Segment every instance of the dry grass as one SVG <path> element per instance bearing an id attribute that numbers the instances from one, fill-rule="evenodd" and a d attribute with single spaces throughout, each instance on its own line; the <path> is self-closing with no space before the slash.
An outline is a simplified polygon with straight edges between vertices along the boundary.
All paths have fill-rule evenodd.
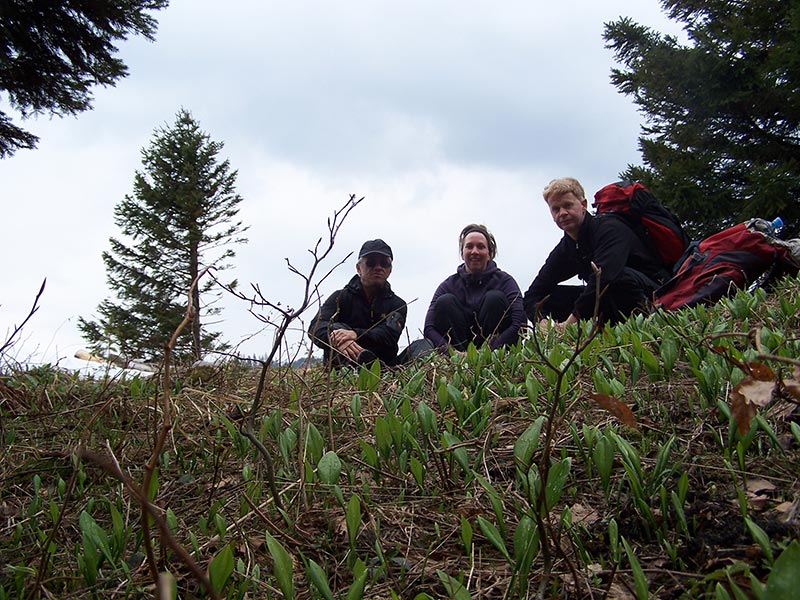
<path id="1" fill-rule="evenodd" d="M 555 460 L 571 456 L 573 466 L 559 502 L 546 516 L 546 539 L 553 561 L 548 566 L 540 553 L 521 588 L 508 562 L 476 524 L 479 516 L 498 526 L 513 556 L 513 536 L 522 515 L 531 514 L 533 504 L 521 486 L 513 449 L 524 430 L 548 408 L 549 391 L 531 403 L 524 384 L 537 355 L 528 347 L 515 363 L 508 355 L 487 365 L 439 356 L 416 368 L 384 375 L 371 391 L 359 390 L 356 374 L 276 371 L 266 391 L 261 438 L 276 463 L 276 482 L 286 512 L 277 511 L 266 484 L 262 459 L 237 430 L 256 390 L 256 373 L 229 366 L 204 383 L 181 379 L 173 392 L 173 423 L 159 467 L 154 503 L 172 524 L 174 537 L 204 569 L 222 548 L 230 544 L 237 564 L 227 597 L 280 598 L 266 541 L 268 532 L 288 550 L 293 560 L 296 598 L 319 597 L 306 576 L 302 556 L 323 566 L 335 596 L 345 598 L 358 559 L 370 572 L 364 598 L 449 597 L 441 572 L 460 580 L 474 598 L 554 597 L 635 598 L 634 575 L 624 553 L 615 559 L 609 545 L 609 522 L 613 518 L 637 555 L 653 597 L 712 597 L 716 584 L 752 589 L 747 572 L 764 582 L 771 571 L 768 559 L 744 525 L 742 498 L 749 516 L 770 538 L 775 554 L 800 535 L 800 448 L 789 427 L 800 419 L 796 404 L 779 399 L 761 413 L 776 437 L 756 432 L 739 468 L 735 436 L 716 401 L 704 397 L 683 351 L 670 374 L 630 379 L 631 369 L 621 362 L 619 351 L 631 345 L 618 339 L 615 346 L 594 348 L 572 374 L 550 442 Z M 141 539 L 141 508 L 131 490 L 98 461 L 73 458 L 80 446 L 116 464 L 136 482 L 141 482 L 161 422 L 158 381 L 84 381 L 56 369 L 42 368 L 0 376 L 3 445 L 0 466 L 0 582 L 7 597 L 150 597 L 156 593 Z M 669 496 L 684 471 L 689 483 L 684 509 L 689 533 L 681 531 L 671 502 L 661 503 L 658 488 L 648 498 L 652 519 L 637 503 L 618 453 L 615 459 L 608 500 L 585 447 L 587 431 L 616 431 L 636 447 L 645 473 L 655 468 L 659 448 L 674 436 L 664 488 Z M 415 443 L 393 439 L 386 454 L 375 436 L 389 413 L 410 424 L 421 400 L 435 410 L 441 432 L 447 422 L 467 453 L 471 471 L 465 472 L 439 435 L 428 437 L 408 426 Z M 79 557 L 84 545 L 79 517 L 86 510 L 112 539 L 113 525 L 109 505 L 115 505 L 124 522 L 117 565 L 101 564 L 95 585 L 86 582 Z M 639 429 L 628 429 L 586 398 L 596 385 L 597 354 L 604 354 L 627 379 L 621 399 L 633 408 Z M 345 512 L 333 487 L 319 482 L 308 426 L 319 432 L 325 450 L 335 451 L 345 466 L 338 483 L 345 504 L 357 494 L 361 505 L 360 526 L 351 549 Z M 469 394 L 484 389 L 485 422 L 478 427 L 438 400 L 443 379 Z M 157 567 L 175 574 L 181 597 L 205 596 L 205 592 L 180 558 L 155 536 Z M 425 457 L 423 486 L 418 484 L 409 466 L 410 456 Z M 290 428 L 301 435 L 282 452 L 279 438 Z M 465 548 L 463 523 L 471 525 L 475 542 Z M 377 464 L 372 464 L 365 446 L 376 450 Z M 354 416 L 353 395 L 359 396 L 360 412 Z M 727 401 L 723 381 L 718 400 Z M 569 508 L 571 525 L 561 519 Z M 782 349 L 794 352 L 795 341 Z"/>

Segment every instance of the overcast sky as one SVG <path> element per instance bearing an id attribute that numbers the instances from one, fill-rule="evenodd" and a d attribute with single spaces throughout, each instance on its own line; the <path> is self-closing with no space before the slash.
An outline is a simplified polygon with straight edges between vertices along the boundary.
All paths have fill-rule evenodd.
<path id="1" fill-rule="evenodd" d="M 433 289 L 459 265 L 457 234 L 469 222 L 485 223 L 498 239 L 498 263 L 525 291 L 560 235 L 541 200 L 541 190 L 552 177 L 576 176 L 590 197 L 629 165 L 641 163 L 636 143 L 643 117 L 609 82 L 614 57 L 602 40 L 603 24 L 626 15 L 661 32 L 677 33 L 677 25 L 667 20 L 656 0 L 591 0 L 477 2 L 352 0 L 344 3 L 312 2 L 173 0 L 167 9 L 154 14 L 160 24 L 154 43 L 135 38 L 119 45 L 130 74 L 113 88 L 95 90 L 94 109 L 72 118 L 27 120 L 23 125 L 41 137 L 39 147 L 0 161 L 0 195 L 4 222 L 0 245 L 4 275 L 0 298 L 0 343 L 26 315 L 44 277 L 48 283 L 39 308 L 13 352 L 18 360 L 49 361 L 75 367 L 74 353 L 85 346 L 77 329 L 77 316 L 92 317 L 99 302 L 109 295 L 101 254 L 118 231 L 113 222 L 113 207 L 131 191 L 134 175 L 156 128 L 170 126 L 181 107 L 189 110 L 212 139 L 225 144 L 221 154 L 237 170 L 241 220 L 251 227 L 226 278 L 237 278 L 244 290 L 256 282 L 272 301 L 295 306 L 302 294 L 302 281 L 287 271 L 285 257 L 302 270 L 308 266 L 308 250 L 326 231 L 326 219 L 353 194 L 366 199 L 347 219 L 337 240 L 331 266 L 369 238 L 382 237 L 394 248 L 395 262 L 390 281 L 396 293 L 409 302 L 408 338 L 418 338 Z M 267 353 L 273 338 L 238 300 L 226 297 L 220 330 L 247 355 Z M 323 296 L 344 284 L 354 272 L 355 257 L 342 266 L 322 288 Z"/>

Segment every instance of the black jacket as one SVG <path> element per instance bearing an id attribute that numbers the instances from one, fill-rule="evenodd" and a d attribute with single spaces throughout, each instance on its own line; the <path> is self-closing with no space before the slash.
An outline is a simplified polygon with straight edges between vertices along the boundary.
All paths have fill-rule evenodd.
<path id="1" fill-rule="evenodd" d="M 369 304 L 362 289 L 359 276 L 355 275 L 344 288 L 333 293 L 323 304 L 317 316 L 313 319 L 309 328 L 309 334 L 314 344 L 323 349 L 327 358 L 330 350 L 328 332 L 337 329 L 353 329 L 358 336 L 357 343 L 363 347 L 372 351 L 384 362 L 390 364 L 395 360 L 398 352 L 398 342 L 405 325 L 407 314 L 407 307 L 405 301 L 393 293 L 387 281 L 381 294 Z"/>
<path id="2" fill-rule="evenodd" d="M 577 275 L 586 285 L 576 301 L 572 311 L 577 317 L 590 317 L 593 313 L 595 302 L 596 279 L 591 263 L 595 263 L 601 270 L 601 290 L 607 285 L 613 287 L 616 281 L 631 269 L 646 276 L 640 280 L 652 283 L 650 291 L 669 277 L 660 260 L 655 257 L 628 225 L 612 215 L 597 217 L 587 213 L 575 241 L 566 232 L 558 245 L 552 250 L 546 261 L 524 296 L 525 312 L 532 321 L 535 317 L 537 304 L 552 292 L 557 285 Z"/>

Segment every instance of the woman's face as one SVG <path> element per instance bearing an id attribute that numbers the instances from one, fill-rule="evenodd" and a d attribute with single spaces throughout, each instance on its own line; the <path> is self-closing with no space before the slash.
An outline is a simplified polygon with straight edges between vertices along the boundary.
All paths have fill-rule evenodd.
<path id="1" fill-rule="evenodd" d="M 485 270 L 490 260 L 490 254 L 486 238 L 481 232 L 470 232 L 464 239 L 462 250 L 462 256 L 467 272 L 472 273 L 478 273 Z"/>

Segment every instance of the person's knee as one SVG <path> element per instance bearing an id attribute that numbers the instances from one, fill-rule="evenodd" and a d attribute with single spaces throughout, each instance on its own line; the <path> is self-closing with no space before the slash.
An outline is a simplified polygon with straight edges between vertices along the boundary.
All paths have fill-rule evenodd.
<path id="1" fill-rule="evenodd" d="M 434 306 L 434 311 L 448 313 L 459 309 L 459 302 L 455 295 L 451 293 L 445 293 L 438 297 Z"/>
<path id="2" fill-rule="evenodd" d="M 505 311 L 509 306 L 509 302 L 507 297 L 501 290 L 491 290 L 486 292 L 483 304 L 485 308 L 492 311 L 497 310 Z"/>

